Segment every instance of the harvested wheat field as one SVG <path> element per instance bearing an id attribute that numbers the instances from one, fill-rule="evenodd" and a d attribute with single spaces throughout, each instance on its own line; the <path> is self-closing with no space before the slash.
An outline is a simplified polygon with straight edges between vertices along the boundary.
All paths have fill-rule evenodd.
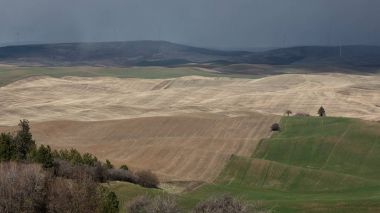
<path id="1" fill-rule="evenodd" d="M 329 116 L 338 116 L 353 117 L 371 120 L 380 120 L 380 76 L 367 76 L 338 74 L 314 75 L 289 74 L 273 76 L 257 79 L 233 79 L 227 78 L 185 77 L 162 80 L 141 79 L 93 78 L 67 77 L 63 78 L 37 77 L 25 79 L 0 88 L 1 106 L 2 112 L 0 116 L 0 125 L 13 125 L 21 118 L 26 118 L 32 121 L 68 120 L 87 121 L 92 121 L 122 119 L 141 117 L 168 116 L 202 112 L 213 113 L 221 113 L 231 116 L 243 115 L 249 112 L 258 112 L 282 115 L 285 110 L 290 109 L 295 113 L 300 112 L 308 113 L 315 115 L 318 108 L 323 104 Z"/>
<path id="2" fill-rule="evenodd" d="M 157 173 L 162 180 L 212 181 L 219 173 L 232 154 L 243 156 L 250 156 L 260 139 L 266 137 L 270 134 L 270 124 L 278 120 L 277 116 L 254 114 L 248 116 L 231 118 L 219 115 L 200 114 L 196 115 L 140 118 L 124 120 L 89 122 L 67 121 L 56 121 L 37 123 L 33 123 L 31 127 L 34 137 L 38 143 L 50 145 L 55 148 L 62 148 L 73 147 L 83 152 L 91 152 L 103 160 L 108 159 L 117 165 L 126 164 L 135 169 L 148 169 Z"/>
<path id="3" fill-rule="evenodd" d="M 380 77 L 337 74 L 312 75 L 288 74 L 255 79 L 212 78 L 194 76 L 169 79 L 124 79 L 105 77 L 93 78 L 73 77 L 55 78 L 42 76 L 24 79 L 0 88 L 0 106 L 2 110 L 0 116 L 0 126 L 14 126 L 20 118 L 31 120 L 33 134 L 38 143 L 51 145 L 56 148 L 66 148 L 73 147 L 84 152 L 91 152 L 103 160 L 108 159 L 117 165 L 126 164 L 135 169 L 150 169 L 158 174 L 164 180 L 211 181 L 215 179 L 231 155 L 249 156 L 260 139 L 268 136 L 270 124 L 279 120 L 279 116 L 287 109 L 297 112 L 314 114 L 321 105 L 325 107 L 327 115 L 355 117 L 371 120 L 380 120 Z M 5 130 L 11 127 L 4 127 L 0 130 Z"/>

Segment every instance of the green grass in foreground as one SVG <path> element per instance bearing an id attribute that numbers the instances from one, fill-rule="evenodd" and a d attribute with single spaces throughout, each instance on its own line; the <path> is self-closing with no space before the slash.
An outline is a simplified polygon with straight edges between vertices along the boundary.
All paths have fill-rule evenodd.
<path id="1" fill-rule="evenodd" d="M 258 202 L 275 212 L 380 212 L 380 123 L 363 121 L 358 119 L 340 118 L 293 117 L 286 117 L 281 120 L 282 132 L 274 134 L 271 138 L 261 142 L 251 158 L 232 156 L 225 168 L 213 184 L 207 184 L 192 192 L 178 195 L 178 202 L 185 211 L 191 209 L 198 202 L 212 196 L 224 194 L 230 194 L 252 202 Z M 113 188 L 122 200 L 126 194 L 137 193 L 132 190 L 135 186 L 127 183 L 119 186 L 114 184 Z M 141 194 L 146 189 L 140 188 Z"/>
<path id="2" fill-rule="evenodd" d="M 9 83 L 28 77 L 45 75 L 53 77 L 75 76 L 82 77 L 99 77 L 103 76 L 125 78 L 143 78 L 152 79 L 171 78 L 195 75 L 209 77 L 233 77 L 252 78 L 256 76 L 250 75 L 228 74 L 214 73 L 200 70 L 202 69 L 187 67 L 178 67 L 174 68 L 160 67 L 133 67 L 127 68 L 105 67 L 0 67 L 0 86 L 3 86 Z"/>

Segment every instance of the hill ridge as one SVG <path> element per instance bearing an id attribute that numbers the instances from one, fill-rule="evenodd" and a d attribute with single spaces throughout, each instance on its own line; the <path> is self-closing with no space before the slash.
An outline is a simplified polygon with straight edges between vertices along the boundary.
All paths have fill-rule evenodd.
<path id="1" fill-rule="evenodd" d="M 233 51 L 210 49 L 185 45 L 165 41 L 143 40 L 141 41 L 89 42 L 37 44 L 0 47 L 0 63 L 11 63 L 25 65 L 60 66 L 88 65 L 95 66 L 171 66 L 182 65 L 192 63 L 210 63 L 219 65 L 228 64 L 258 64 L 281 65 L 290 65 L 294 64 L 303 65 L 321 65 L 326 66 L 331 65 L 338 66 L 369 67 L 376 68 L 380 67 L 380 46 L 357 45 L 337 46 L 302 46 L 282 48 L 257 52 L 241 51 Z"/>

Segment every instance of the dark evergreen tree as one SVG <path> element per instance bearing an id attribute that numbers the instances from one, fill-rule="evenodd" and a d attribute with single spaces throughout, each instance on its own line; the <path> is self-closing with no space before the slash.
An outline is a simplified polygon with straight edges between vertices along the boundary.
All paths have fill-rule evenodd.
<path id="1" fill-rule="evenodd" d="M 17 154 L 16 159 L 19 160 L 24 160 L 26 159 L 29 152 L 36 148 L 35 142 L 32 138 L 32 134 L 31 134 L 29 125 L 29 121 L 24 119 L 25 120 L 20 120 L 19 127 L 19 129 L 15 137 L 15 146 Z"/>
<path id="2" fill-rule="evenodd" d="M 98 162 L 97 158 L 91 154 L 89 153 L 85 153 L 84 155 L 83 153 L 82 159 L 82 163 L 89 166 L 95 166 L 96 162 Z"/>
<path id="3" fill-rule="evenodd" d="M 108 159 L 107 159 L 105 164 L 104 165 L 105 168 L 108 169 L 113 169 L 114 167 Z"/>
<path id="4" fill-rule="evenodd" d="M 99 212 L 104 213 L 118 213 L 119 211 L 119 202 L 115 193 L 104 187 L 102 187 L 100 188 L 101 200 L 99 208 Z"/>
<path id="5" fill-rule="evenodd" d="M 41 145 L 39 148 L 34 151 L 33 152 L 32 157 L 35 162 L 40 163 L 42 164 L 44 168 L 50 168 L 54 166 L 54 160 L 52 152 L 50 146 L 47 146 Z"/>
<path id="6" fill-rule="evenodd" d="M 15 158 L 15 147 L 14 140 L 13 136 L 9 133 L 1 133 L 0 136 L 0 161 L 10 161 L 10 160 Z"/>

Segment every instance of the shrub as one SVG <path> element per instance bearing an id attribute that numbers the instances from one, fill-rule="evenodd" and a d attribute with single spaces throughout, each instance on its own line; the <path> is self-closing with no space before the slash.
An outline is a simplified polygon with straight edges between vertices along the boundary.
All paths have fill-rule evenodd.
<path id="1" fill-rule="evenodd" d="M 280 131 L 280 125 L 278 123 L 274 123 L 273 125 L 272 123 L 271 130 L 272 131 Z"/>
<path id="2" fill-rule="evenodd" d="M 175 198 L 171 196 L 166 196 L 162 195 L 164 196 L 157 196 L 153 199 L 151 203 L 148 207 L 147 212 L 156 213 L 176 213 L 180 212 L 176 202 Z"/>
<path id="3" fill-rule="evenodd" d="M 115 181 L 125 181 L 133 183 L 138 183 L 138 177 L 134 174 L 127 170 L 119 169 L 108 169 L 107 172 L 107 176 L 108 180 Z"/>
<path id="4" fill-rule="evenodd" d="M 54 165 L 54 161 L 52 152 L 50 146 L 46 146 L 42 145 L 37 149 L 35 150 L 31 153 L 31 157 L 34 162 L 40 163 L 42 164 L 44 168 L 52 168 Z"/>
<path id="5" fill-rule="evenodd" d="M 127 202 L 126 210 L 127 208 L 127 213 L 146 213 L 149 205 L 150 205 L 151 201 L 148 197 L 144 196 L 140 196 L 133 199 L 133 200 L 128 203 Z"/>
<path id="6" fill-rule="evenodd" d="M 107 169 L 106 169 L 102 166 L 100 162 L 96 162 L 94 168 L 93 166 L 93 170 L 94 180 L 95 180 L 99 182 L 106 182 L 108 180 L 108 176 Z"/>
<path id="7" fill-rule="evenodd" d="M 23 164 L 12 162 L 8 162 L 6 163 L 0 163 L 0 212 L 43 212 L 46 207 L 46 195 L 47 191 L 46 187 L 49 177 L 47 173 L 42 169 L 40 165 L 34 164 Z"/>
<path id="8" fill-rule="evenodd" d="M 89 212 L 95 212 L 98 208 L 100 201 L 100 195 L 98 190 L 98 186 L 95 182 L 88 178 L 85 178 L 76 180 L 60 178 L 56 178 L 49 184 L 49 190 L 47 199 L 48 201 L 48 207 L 47 205 L 48 212 Z"/>
<path id="9" fill-rule="evenodd" d="M 99 188 L 101 200 L 98 208 L 98 212 L 103 213 L 118 213 L 119 211 L 119 202 L 115 193 L 104 187 L 101 187 Z"/>
<path id="10" fill-rule="evenodd" d="M 139 171 L 135 173 L 138 178 L 138 184 L 144 187 L 151 188 L 157 188 L 159 184 L 159 180 L 157 176 L 153 173 L 150 171 L 142 170 L 144 171 Z"/>
<path id="11" fill-rule="evenodd" d="M 193 211 L 193 213 L 245 213 L 252 212 L 249 207 L 249 205 L 244 202 L 225 195 L 225 196 L 220 197 L 216 198 L 212 198 L 198 204 Z"/>
<path id="12" fill-rule="evenodd" d="M 104 165 L 105 168 L 108 169 L 113 169 L 114 167 L 108 159 L 106 159 L 106 163 Z"/>
<path id="13" fill-rule="evenodd" d="M 99 182 L 103 182 L 107 180 L 107 173 L 105 169 L 99 163 L 93 167 L 85 165 L 74 165 L 64 160 L 56 160 L 54 163 L 54 173 L 56 176 L 73 179 L 79 179 L 88 178 L 93 180 L 94 181 Z"/>
<path id="14" fill-rule="evenodd" d="M 141 196 L 134 199 L 132 201 L 127 204 L 127 213 L 176 213 L 180 212 L 175 199 L 174 197 L 164 195 L 166 196 L 157 196 L 153 198 L 150 198 L 146 196 Z"/>
<path id="15" fill-rule="evenodd" d="M 301 112 L 299 112 L 295 114 L 295 116 L 302 117 L 310 117 L 310 114 Z"/>
<path id="16" fill-rule="evenodd" d="M 126 170 L 130 170 L 129 169 L 127 165 L 123 165 L 119 167 L 121 168 L 120 169 Z"/>
<path id="17" fill-rule="evenodd" d="M 112 192 L 96 183 L 91 177 L 84 175 L 77 175 L 76 179 L 70 179 L 52 176 L 38 164 L 27 164 L 12 162 L 0 163 L 0 212 L 26 212 L 30 213 L 47 212 L 85 212 L 97 212 L 114 213 L 118 212 L 118 201 L 116 195 Z M 76 172 L 84 170 L 79 168 Z M 95 170 L 95 167 L 87 167 Z M 72 166 L 69 162 L 66 164 Z"/>

